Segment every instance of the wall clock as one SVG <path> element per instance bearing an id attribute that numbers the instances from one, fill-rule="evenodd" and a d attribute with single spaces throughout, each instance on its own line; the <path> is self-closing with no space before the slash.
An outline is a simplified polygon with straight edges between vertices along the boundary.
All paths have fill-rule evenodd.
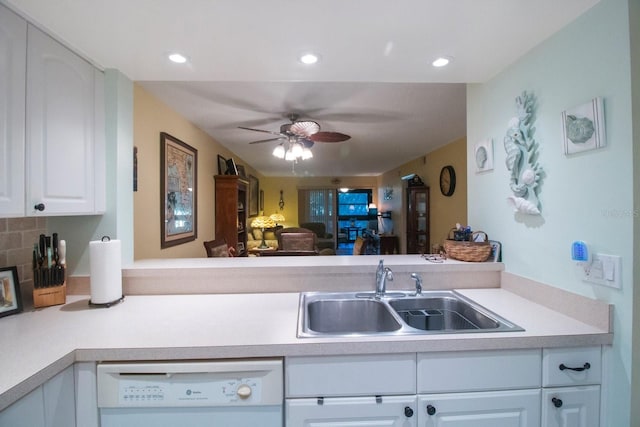
<path id="1" fill-rule="evenodd" d="M 449 197 L 454 194 L 456 183 L 456 179 L 454 167 L 450 165 L 448 165 L 443 167 L 440 173 L 440 187 L 441 193 L 445 196 Z"/>

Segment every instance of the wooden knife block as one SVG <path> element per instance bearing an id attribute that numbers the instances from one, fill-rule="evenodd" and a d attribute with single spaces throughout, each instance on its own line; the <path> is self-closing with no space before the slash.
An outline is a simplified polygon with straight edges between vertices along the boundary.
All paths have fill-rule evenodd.
<path id="1" fill-rule="evenodd" d="M 66 281 L 61 285 L 42 288 L 38 288 L 33 290 L 33 296 L 34 308 L 38 308 L 57 305 L 64 304 L 66 303 Z"/>

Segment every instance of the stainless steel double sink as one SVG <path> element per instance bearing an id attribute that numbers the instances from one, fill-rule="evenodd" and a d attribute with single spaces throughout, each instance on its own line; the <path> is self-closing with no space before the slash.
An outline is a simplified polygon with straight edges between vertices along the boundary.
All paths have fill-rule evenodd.
<path id="1" fill-rule="evenodd" d="M 458 293 L 454 291 L 427 291 L 417 295 L 411 292 L 388 292 L 379 298 L 372 292 L 344 293 L 310 292 L 301 294 L 298 317 L 298 337 L 331 337 L 354 336 L 448 334 L 460 333 L 522 331 L 523 329 Z"/>

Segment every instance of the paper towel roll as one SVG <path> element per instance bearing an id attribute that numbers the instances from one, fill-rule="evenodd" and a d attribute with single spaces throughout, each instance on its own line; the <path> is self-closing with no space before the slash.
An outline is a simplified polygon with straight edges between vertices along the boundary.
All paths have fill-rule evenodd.
<path id="1" fill-rule="evenodd" d="M 108 240 L 104 237 L 102 241 L 90 241 L 90 282 L 91 304 L 108 304 L 118 300 L 122 297 L 121 247 L 121 240 Z"/>

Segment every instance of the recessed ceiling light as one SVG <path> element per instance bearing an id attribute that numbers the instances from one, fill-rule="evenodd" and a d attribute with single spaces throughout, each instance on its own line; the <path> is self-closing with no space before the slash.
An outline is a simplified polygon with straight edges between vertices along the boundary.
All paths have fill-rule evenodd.
<path id="1" fill-rule="evenodd" d="M 449 57 L 439 57 L 432 62 L 432 65 L 435 67 L 443 67 L 447 65 L 451 62 L 451 58 Z"/>
<path id="2" fill-rule="evenodd" d="M 175 63 L 182 64 L 187 62 L 187 58 L 181 54 L 177 53 L 173 53 L 168 55 L 169 60 L 170 60 Z"/>
<path id="3" fill-rule="evenodd" d="M 316 54 L 308 53 L 303 55 L 299 58 L 302 63 L 309 65 L 314 64 L 318 62 L 319 58 Z"/>

